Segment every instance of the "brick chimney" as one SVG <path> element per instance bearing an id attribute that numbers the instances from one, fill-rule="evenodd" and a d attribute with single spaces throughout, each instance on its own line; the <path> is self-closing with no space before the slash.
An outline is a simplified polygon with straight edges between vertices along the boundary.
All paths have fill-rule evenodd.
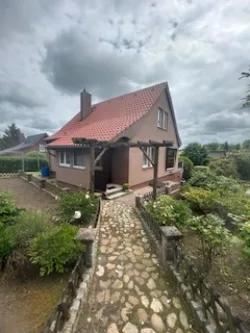
<path id="1" fill-rule="evenodd" d="M 82 120 L 88 116 L 90 114 L 91 110 L 91 94 L 89 94 L 84 88 L 84 91 L 80 93 L 80 120 Z"/>

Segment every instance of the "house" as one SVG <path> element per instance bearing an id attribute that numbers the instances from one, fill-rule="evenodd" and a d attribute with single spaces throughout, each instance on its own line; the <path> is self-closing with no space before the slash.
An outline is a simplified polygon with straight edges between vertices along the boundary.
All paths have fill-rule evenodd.
<path id="1" fill-rule="evenodd" d="M 169 88 L 167 83 L 162 83 L 144 89 L 92 105 L 91 96 L 88 92 L 84 91 L 80 94 L 80 111 L 64 126 L 57 132 L 46 139 L 51 171 L 56 175 L 56 180 L 64 184 L 77 185 L 89 189 L 91 182 L 91 149 L 87 146 L 83 147 L 73 143 L 73 138 L 80 138 L 100 142 L 128 142 L 132 143 L 153 141 L 162 142 L 166 140 L 172 144 L 168 148 L 164 147 L 159 148 L 158 171 L 158 180 L 171 180 L 180 182 L 182 176 L 181 171 L 178 167 L 178 150 L 181 144 Z M 139 188 L 147 185 L 153 178 L 153 167 L 145 154 L 137 147 L 129 148 L 125 145 L 106 149 L 101 154 L 102 148 L 95 149 L 95 158 L 101 153 L 95 166 L 94 171 L 94 190 L 105 190 L 108 183 L 119 184 L 129 183 L 132 188 Z M 152 161 L 154 158 L 155 148 L 147 147 L 145 151 Z"/>
<path id="2" fill-rule="evenodd" d="M 222 150 L 208 150 L 208 157 L 216 159 L 219 159 L 227 157 L 228 153 L 226 151 Z"/>
<path id="3" fill-rule="evenodd" d="M 32 151 L 40 151 L 43 146 L 44 148 L 46 144 L 45 140 L 48 136 L 47 133 L 42 133 L 38 134 L 29 136 L 21 143 L 11 148 L 5 149 L 0 151 L 0 155 L 19 155 L 23 153 L 25 154 Z"/>

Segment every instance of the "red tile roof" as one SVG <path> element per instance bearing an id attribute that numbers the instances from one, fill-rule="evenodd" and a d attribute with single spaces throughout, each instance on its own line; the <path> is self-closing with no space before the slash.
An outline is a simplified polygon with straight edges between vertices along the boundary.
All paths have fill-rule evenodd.
<path id="1" fill-rule="evenodd" d="M 80 113 L 79 113 L 57 132 L 49 137 L 48 139 L 56 139 L 47 146 L 51 147 L 68 146 L 73 146 L 72 138 L 81 138 L 94 139 L 102 141 L 115 139 L 119 134 L 125 130 L 142 117 L 150 110 L 163 90 L 167 87 L 167 83 L 165 82 L 138 91 L 98 103 L 92 106 L 92 111 L 86 118 L 80 121 Z"/>

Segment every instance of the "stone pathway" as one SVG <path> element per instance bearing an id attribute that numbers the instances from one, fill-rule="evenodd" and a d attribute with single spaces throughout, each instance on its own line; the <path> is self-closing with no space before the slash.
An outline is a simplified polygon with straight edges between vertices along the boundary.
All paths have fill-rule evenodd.
<path id="1" fill-rule="evenodd" d="M 89 295 L 88 301 L 83 308 L 77 328 L 77 333 L 173 333 L 189 333 L 194 332 L 179 299 L 172 291 L 168 283 L 159 270 L 159 265 L 155 255 L 151 251 L 140 222 L 134 214 L 131 207 L 119 202 L 104 202 L 97 267 Z"/>

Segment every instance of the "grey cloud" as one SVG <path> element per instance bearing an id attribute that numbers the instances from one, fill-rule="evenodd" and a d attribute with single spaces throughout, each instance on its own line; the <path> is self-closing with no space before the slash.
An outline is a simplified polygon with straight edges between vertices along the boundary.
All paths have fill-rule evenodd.
<path id="1" fill-rule="evenodd" d="M 46 45 L 46 56 L 42 65 L 42 70 L 55 87 L 70 94 L 75 94 L 85 87 L 96 94 L 100 98 L 104 98 L 126 92 L 130 90 L 130 84 L 131 80 L 140 83 L 140 81 L 151 80 L 150 72 L 154 73 L 153 69 L 148 68 L 147 74 L 146 78 L 143 66 L 143 58 L 138 57 L 134 51 L 121 54 L 114 52 L 108 47 L 102 43 L 98 43 L 85 34 L 75 29 L 63 32 L 53 41 Z M 125 48 L 129 48 L 130 41 L 124 40 Z"/>
<path id="2" fill-rule="evenodd" d="M 0 93 L 0 103 L 8 102 L 9 103 L 16 107 L 22 107 L 31 108 L 43 106 L 45 105 L 45 103 L 35 92 L 28 88 L 26 86 L 19 83 L 15 83 L 1 82 Z"/>
<path id="3" fill-rule="evenodd" d="M 30 32 L 34 24 L 37 24 L 38 20 L 52 12 L 59 2 L 59 0 L 35 0 L 37 1 L 29 0 L 22 1 L 16 0 L 0 0 L 0 39 L 4 39 L 7 43 L 14 32 L 25 33 Z"/>
<path id="4" fill-rule="evenodd" d="M 42 115 L 38 118 L 34 119 L 26 125 L 29 127 L 33 129 L 38 129 L 42 131 L 44 130 L 45 131 L 51 130 L 51 131 L 55 130 L 54 131 L 59 127 L 59 125 L 57 121 L 54 121 L 48 118 L 44 117 Z"/>

